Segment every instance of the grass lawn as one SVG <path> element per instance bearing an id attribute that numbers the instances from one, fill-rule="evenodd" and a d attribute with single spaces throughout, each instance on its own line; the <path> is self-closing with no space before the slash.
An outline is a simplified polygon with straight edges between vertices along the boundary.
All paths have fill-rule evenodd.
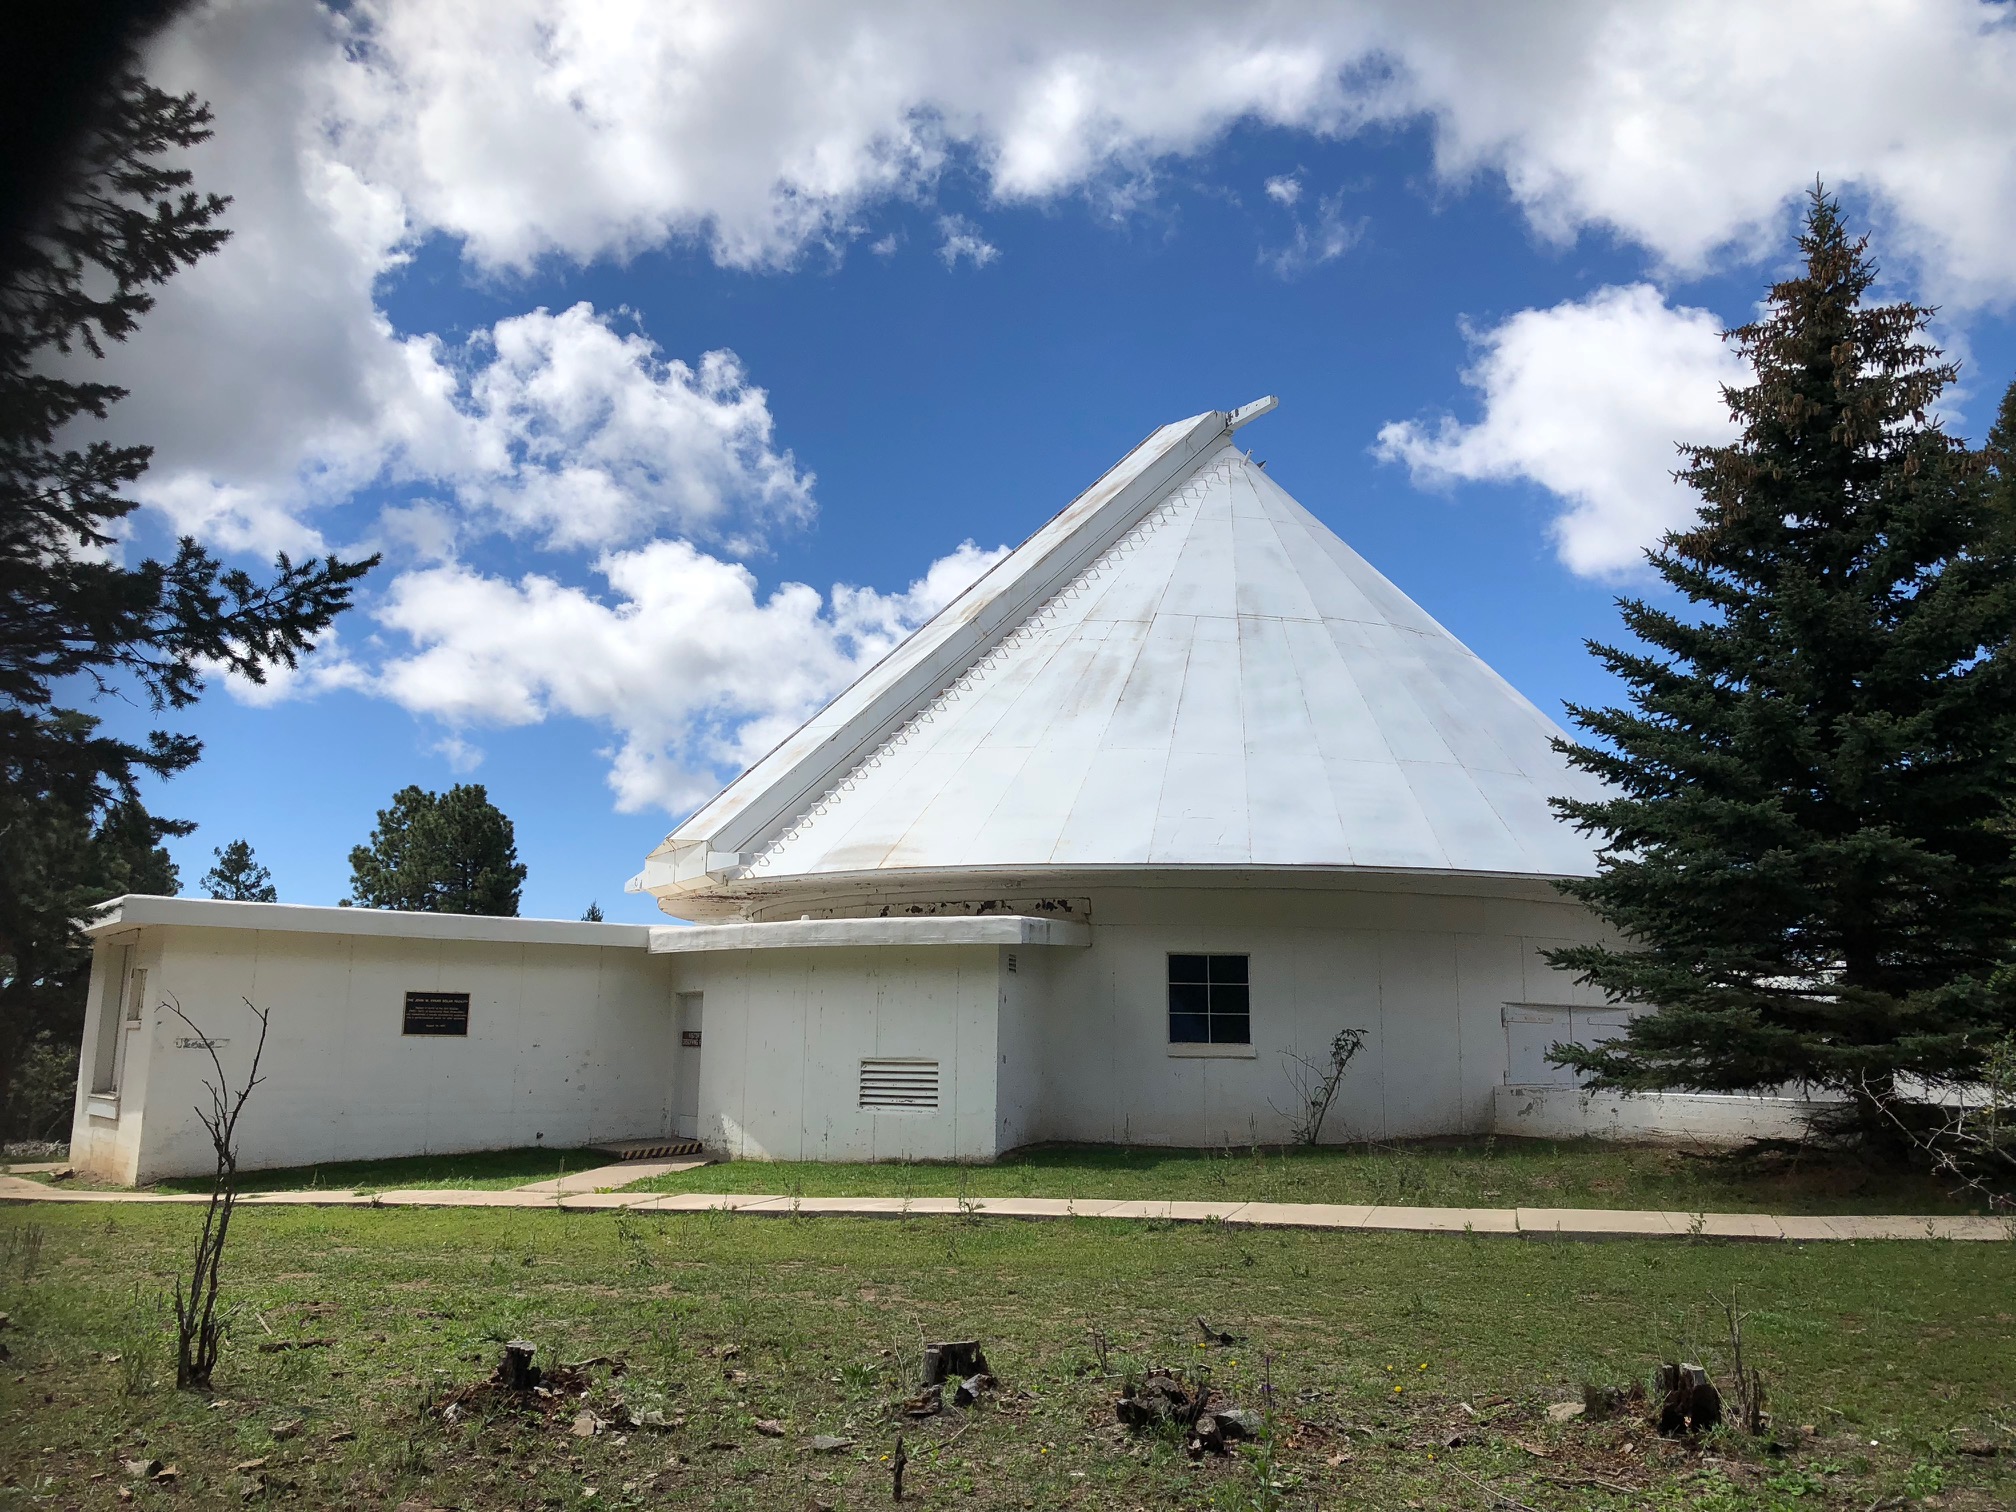
<path id="1" fill-rule="evenodd" d="M 802 1196 L 986 1196 L 1350 1203 L 1476 1207 L 1648 1208 L 1679 1212 L 1870 1213 L 1941 1213 L 1973 1210 L 1924 1175 L 1808 1151 L 1795 1155 L 1720 1153 L 1599 1141 L 1473 1140 L 1320 1149 L 1208 1151 L 1048 1145 L 1014 1153 L 989 1166 L 736 1162 L 643 1181 L 635 1190 L 789 1193 Z"/>
<path id="2" fill-rule="evenodd" d="M 0 1473 L 9 1505 L 111 1509 L 125 1486 L 139 1505 L 221 1508 L 276 1501 L 301 1506 L 861 1508 L 888 1504 L 889 1402 L 911 1392 L 924 1339 L 979 1337 L 1002 1384 L 978 1406 L 908 1426 L 909 1498 L 923 1507 L 1659 1508 L 2006 1507 L 2016 1503 L 2011 1360 L 2016 1357 L 2016 1246 L 1929 1242 L 1819 1245 L 1599 1244 L 1118 1224 L 463 1211 L 246 1210 L 237 1220 L 225 1281 L 237 1313 L 213 1400 L 173 1390 L 163 1300 L 200 1214 L 188 1208 L 0 1208 L 0 1304 L 12 1317 L 0 1379 Z M 1625 1382 L 1671 1354 L 1721 1367 L 1717 1297 L 1741 1289 L 1749 1354 L 1766 1374 L 1781 1451 L 1725 1436 L 1682 1447 L 1628 1423 L 1551 1422 L 1544 1409 L 1586 1381 Z M 1123 1377 L 1157 1364 L 1211 1374 L 1235 1402 L 1261 1409 L 1271 1378 L 1276 1425 L 1268 1452 L 1192 1464 L 1176 1440 L 1123 1432 L 1111 1408 Z M 452 1387 L 481 1379 L 509 1337 L 532 1339 L 545 1363 L 614 1355 L 628 1367 L 590 1366 L 591 1394 L 554 1401 L 549 1412 L 479 1410 L 447 1423 L 432 1410 Z M 665 1428 L 575 1432 L 583 1407 L 613 1422 L 619 1395 L 632 1413 L 661 1413 Z M 122 1461 L 157 1459 L 180 1470 L 174 1494 L 130 1480 Z M 1193 1318 L 1200 1313 L 1241 1342 L 1205 1349 Z M 328 1338 L 329 1347 L 263 1352 L 259 1344 Z M 813 1433 L 854 1440 L 833 1454 L 811 1449 Z"/>

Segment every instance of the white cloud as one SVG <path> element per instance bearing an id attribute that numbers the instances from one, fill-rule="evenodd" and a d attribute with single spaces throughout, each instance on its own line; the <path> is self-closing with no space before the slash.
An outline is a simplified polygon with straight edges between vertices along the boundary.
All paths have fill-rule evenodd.
<path id="1" fill-rule="evenodd" d="M 466 385 L 470 454 L 450 464 L 449 471 L 472 508 L 496 510 L 516 527 L 536 531 L 553 547 L 604 547 L 675 530 L 749 549 L 766 524 L 803 522 L 812 514 L 812 478 L 799 472 L 789 452 L 777 452 L 765 392 L 751 386 L 733 352 L 709 351 L 693 366 L 663 357 L 641 334 L 620 335 L 584 302 L 556 315 L 542 309 L 501 322 L 471 345 L 479 363 Z"/>
<path id="2" fill-rule="evenodd" d="M 1789 201 L 1817 173 L 1876 196 L 1906 250 L 1945 297 L 2006 297 L 2016 285 L 2003 251 L 2016 220 L 2016 164 L 2006 147 L 2016 115 L 2016 34 L 2003 7 L 1972 0 L 1684 0 L 1657 6 L 1602 0 L 1519 9 L 1379 1 L 1290 0 L 1234 11 L 1204 0 L 1158 7 L 1153 26 L 1128 9 L 1039 0 L 999 6 L 612 3 L 608 0 L 376 0 L 347 22 L 353 62 L 340 71 L 344 158 L 371 184 L 396 186 L 409 215 L 465 239 L 478 261 L 521 268 L 549 251 L 580 259 L 696 236 L 733 265 L 788 263 L 804 246 L 847 240 L 858 208 L 878 198 L 927 196 L 954 155 L 972 160 L 1002 202 L 1039 200 L 1144 173 L 1159 159 L 1197 153 L 1239 120 L 1336 136 L 1372 122 L 1430 121 L 1445 178 L 1496 169 L 1544 234 L 1609 227 L 1677 268 L 1699 267 L 1730 243 L 1747 249 L 1776 239 Z"/>
<path id="3" fill-rule="evenodd" d="M 479 748 L 469 743 L 457 735 L 450 734 L 435 742 L 430 749 L 443 758 L 453 773 L 466 776 L 478 769 L 485 758 L 485 753 Z"/>
<path id="4" fill-rule="evenodd" d="M 1284 246 L 1260 254 L 1260 262 L 1281 278 L 1290 278 L 1343 255 L 1361 238 L 1367 223 L 1365 218 L 1348 219 L 1343 212 L 1344 190 L 1318 199 L 1313 219 L 1296 215 L 1294 235 Z"/>
<path id="5" fill-rule="evenodd" d="M 1747 256 L 1777 248 L 1790 207 L 1817 174 L 1832 186 L 1868 194 L 1885 226 L 1884 246 L 1937 301 L 1968 304 L 2016 297 L 2016 267 L 2005 254 L 2016 223 L 2016 25 L 2007 6 L 1978 0 L 1803 0 L 1765 5 L 1719 0 L 1647 5 L 1616 2 L 1464 14 L 1441 6 L 1420 10 L 1398 46 L 1401 68 L 1385 112 L 1426 111 L 1436 123 L 1438 168 L 1447 179 L 1482 169 L 1499 170 L 1538 230 L 1565 241 L 1591 226 L 1610 229 L 1681 272 L 1700 270 L 1729 248 Z"/>
<path id="6" fill-rule="evenodd" d="M 985 267 L 1000 255 L 997 247 L 989 243 L 970 219 L 959 215 L 948 215 L 940 217 L 939 226 L 942 239 L 938 254 L 949 270 L 955 268 L 961 257 L 969 258 L 975 268 Z"/>
<path id="7" fill-rule="evenodd" d="M 425 236 L 445 233 L 479 266 L 525 269 L 546 255 L 585 260 L 691 239 L 731 266 L 772 267 L 855 238 L 868 205 L 929 201 L 953 164 L 1003 206 L 1083 192 L 1111 214 L 1154 194 L 1158 164 L 1205 150 L 1240 121 L 1327 136 L 1425 121 L 1446 183 L 1498 172 L 1540 233 L 1561 238 L 1604 227 L 1676 270 L 1778 247 L 1798 194 L 1815 173 L 1871 199 L 1890 268 L 1951 309 L 2016 297 L 2016 28 L 2004 8 L 1972 0 L 1679 0 L 1659 7 L 1603 0 L 1516 10 L 1391 1 L 1286 0 L 1236 11 L 1202 0 L 1158 7 L 1153 27 L 1127 9 L 1043 0 L 991 7 L 574 0 L 410 0 L 342 9 L 216 0 L 171 27 L 148 60 L 157 80 L 214 102 L 219 131 L 196 152 L 201 182 L 235 195 L 227 248 L 172 281 L 140 332 L 97 375 L 132 388 L 111 430 L 160 446 L 144 495 L 175 523 L 232 550 L 306 549 L 366 532 L 316 513 L 376 476 L 456 480 L 470 455 L 467 373 L 435 338 L 397 331 L 376 304 L 377 287 Z M 723 477 L 747 487 L 754 532 L 802 507 L 777 459 L 736 453 L 706 416 L 687 415 L 704 454 L 651 482 L 647 514 L 698 516 L 724 542 L 745 529 L 719 512 Z M 609 529 L 614 504 L 602 485 L 640 474 L 613 457 L 591 476 L 512 474 L 486 493 L 495 514 L 560 542 Z M 1342 253 L 1358 229 L 1334 207 L 1262 261 L 1289 273 Z M 584 362 L 599 352 L 611 416 L 624 361 L 664 382 L 671 365 L 614 337 L 569 349 Z M 940 255 L 985 259 L 992 243 L 957 222 Z M 642 427 L 679 420 L 671 397 Z"/>
<path id="8" fill-rule="evenodd" d="M 1406 462 L 1420 483 L 1524 480 L 1539 484 L 1565 502 L 1552 528 L 1561 561 L 1580 575 L 1610 575 L 1633 568 L 1664 531 L 1691 520 L 1699 499 L 1672 479 L 1679 443 L 1721 443 L 1732 433 L 1720 385 L 1744 383 L 1747 375 L 1734 353 L 1718 339 L 1722 322 L 1705 310 L 1669 307 L 1654 288 L 1640 284 L 1600 290 L 1584 300 L 1518 313 L 1489 330 L 1473 333 L 1476 357 L 1463 380 L 1479 392 L 1484 414 L 1472 425 L 1445 417 L 1432 427 L 1413 421 L 1387 424 L 1379 434 L 1378 453 L 1385 460 Z"/>
<path id="9" fill-rule="evenodd" d="M 761 754 L 1006 553 L 965 543 L 899 594 L 836 585 L 829 601 L 805 584 L 786 583 L 764 598 L 748 568 L 703 553 L 685 541 L 660 541 L 603 556 L 595 567 L 609 590 L 600 596 L 536 573 L 505 581 L 452 562 L 397 576 L 374 614 L 382 628 L 403 643 L 368 674 L 371 689 L 450 728 L 443 747 L 465 752 L 464 732 L 474 727 L 527 725 L 560 716 L 590 720 L 615 732 L 609 779 L 621 810 L 689 808 L 713 792 L 723 778 Z"/>
<path id="10" fill-rule="evenodd" d="M 1263 187 L 1268 197 L 1284 207 L 1291 207 L 1299 201 L 1303 187 L 1299 178 L 1291 174 L 1267 178 Z"/>

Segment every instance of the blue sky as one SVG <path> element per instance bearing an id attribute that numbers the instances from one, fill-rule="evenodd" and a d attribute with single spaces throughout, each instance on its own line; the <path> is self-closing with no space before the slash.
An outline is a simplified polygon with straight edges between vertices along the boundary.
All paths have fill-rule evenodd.
<path id="1" fill-rule="evenodd" d="M 894 6 L 720 9 L 707 28 L 566 5 L 443 4 L 389 11 L 219 5 L 177 28 L 151 67 L 214 101 L 219 136 L 193 159 L 204 187 L 235 194 L 233 244 L 168 290 L 154 321 L 113 365 L 134 391 L 116 425 L 161 447 L 132 551 L 188 529 L 230 555 L 372 546 L 387 557 L 331 647 L 269 691 L 215 686 L 182 724 L 207 741 L 204 762 L 148 797 L 200 829 L 174 847 L 189 891 L 217 844 L 249 838 L 288 901 L 332 903 L 348 889 L 347 853 L 399 785 L 481 781 L 517 826 L 528 915 L 655 917 L 622 883 L 679 815 L 1163 421 L 1275 392 L 1282 407 L 1245 434 L 1274 477 L 1545 709 L 1609 696 L 1581 641 L 1610 634 L 1636 551 L 1686 504 L 1663 480 L 1674 440 L 1715 437 L 1714 382 L 1731 374 L 1712 327 L 1742 319 L 1787 259 L 1800 188 L 1823 171 L 1873 231 L 1894 292 L 1943 304 L 1940 334 L 1968 364 L 1954 423 L 1973 436 L 2016 368 L 2005 246 L 2016 221 L 2016 51 L 2003 9 L 1963 2 L 1785 16 L 1778 34 L 1738 6 L 1559 7 L 1546 37 L 1494 37 L 1496 10 L 1272 5 L 1229 34 L 1221 7 L 1157 8 L 1162 33 L 1034 5 L 944 13 Z M 1875 119 L 1834 120 L 1834 96 L 1862 68 L 1889 80 Z M 1828 55 L 1835 82 L 1802 82 L 1800 47 Z"/>

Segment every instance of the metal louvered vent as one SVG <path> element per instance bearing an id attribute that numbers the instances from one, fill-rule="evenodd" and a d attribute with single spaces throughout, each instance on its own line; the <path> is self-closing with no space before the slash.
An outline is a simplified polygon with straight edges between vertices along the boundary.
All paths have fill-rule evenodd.
<path id="1" fill-rule="evenodd" d="M 939 1108 L 939 1062 L 935 1060 L 908 1058 L 863 1059 L 860 1063 L 859 1102 L 861 1109 L 877 1111 L 930 1111 Z"/>

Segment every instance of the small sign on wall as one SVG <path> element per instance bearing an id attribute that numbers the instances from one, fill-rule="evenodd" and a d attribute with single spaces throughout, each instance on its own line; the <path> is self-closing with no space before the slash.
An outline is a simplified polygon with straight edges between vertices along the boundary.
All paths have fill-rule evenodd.
<path id="1" fill-rule="evenodd" d="M 681 1048 L 697 1049 L 701 1048 L 702 1040 L 702 1032 L 698 1030 L 682 1030 L 681 1035 Z"/>
<path id="2" fill-rule="evenodd" d="M 408 991 L 405 996 L 402 1034 L 410 1035 L 437 1035 L 466 1036 L 468 1032 L 470 1004 L 470 994 L 465 992 Z"/>

